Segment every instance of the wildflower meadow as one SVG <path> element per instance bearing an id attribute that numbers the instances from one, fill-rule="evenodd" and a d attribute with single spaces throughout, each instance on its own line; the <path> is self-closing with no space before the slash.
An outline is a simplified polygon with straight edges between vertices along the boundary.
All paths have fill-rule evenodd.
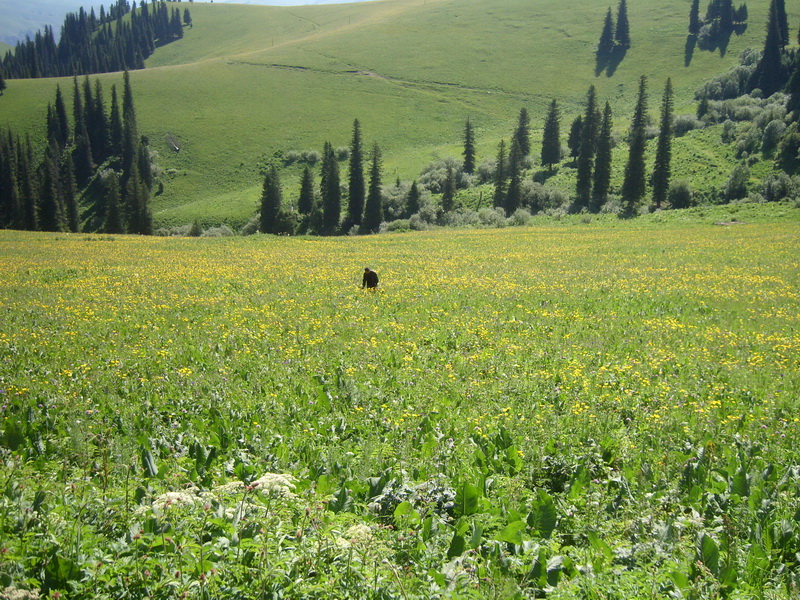
<path id="1" fill-rule="evenodd" d="M 796 216 L 745 223 L 613 221 L 474 231 L 438 231 L 350 238 L 151 238 L 0 232 L 0 597 L 61 598 L 796 598 L 800 592 L 800 230 Z M 380 273 L 378 290 L 361 290 L 361 276 L 366 265 Z"/>

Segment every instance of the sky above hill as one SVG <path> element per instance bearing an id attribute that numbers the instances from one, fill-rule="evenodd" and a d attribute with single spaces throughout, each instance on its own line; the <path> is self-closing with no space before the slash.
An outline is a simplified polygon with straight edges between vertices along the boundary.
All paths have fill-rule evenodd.
<path id="1" fill-rule="evenodd" d="M 108 7 L 114 0 L 62 0 L 0 0 L 0 41 L 10 45 L 15 45 L 17 41 L 24 40 L 26 35 L 33 37 L 37 31 L 43 29 L 46 24 L 52 26 L 57 37 L 67 13 L 78 11 L 81 6 L 87 9 L 93 5 L 98 11 L 101 4 Z M 347 3 L 347 0 L 215 0 L 215 2 L 283 6 L 293 6 L 315 4 L 324 4 Z"/>

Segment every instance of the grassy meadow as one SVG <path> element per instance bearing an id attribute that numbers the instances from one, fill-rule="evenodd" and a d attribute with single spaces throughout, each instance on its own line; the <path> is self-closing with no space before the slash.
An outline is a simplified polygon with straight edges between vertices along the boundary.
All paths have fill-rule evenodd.
<path id="1" fill-rule="evenodd" d="M 37 589 L 47 598 L 795 598 L 800 591 L 800 463 L 797 400 L 800 390 L 800 211 L 791 204 L 720 206 L 649 215 L 627 222 L 608 216 L 537 221 L 537 227 L 335 238 L 164 238 L 0 232 L 0 588 Z M 360 290 L 361 273 L 367 264 L 382 276 L 378 292 Z"/>
<path id="2" fill-rule="evenodd" d="M 562 138 L 565 142 L 571 120 L 582 112 L 588 86 L 597 85 L 599 103 L 612 102 L 617 135 L 625 137 L 640 75 L 650 78 L 650 113 L 655 121 L 666 77 L 674 81 L 676 114 L 695 114 L 694 94 L 703 82 L 735 65 L 742 49 L 763 47 L 768 3 L 752 3 L 746 32 L 732 38 L 724 54 L 695 50 L 687 67 L 685 56 L 689 3 L 685 0 L 630 2 L 628 11 L 633 45 L 613 75 L 595 74 L 594 53 L 608 5 L 570 0 L 383 0 L 374 2 L 298 7 L 250 6 L 193 2 L 189 7 L 193 22 L 183 39 L 158 49 L 143 71 L 131 73 L 140 130 L 159 154 L 164 191 L 152 199 L 156 226 L 181 225 L 198 219 L 205 225 L 242 225 L 257 211 L 263 168 L 277 152 L 320 150 L 326 140 L 336 147 L 349 145 L 353 120 L 359 118 L 367 148 L 377 142 L 383 151 L 385 181 L 414 179 L 434 159 L 461 155 L 463 127 L 468 116 L 475 129 L 479 160 L 495 158 L 499 139 L 509 139 L 523 105 L 530 113 L 536 157 L 546 108 L 552 98 L 558 98 L 562 112 Z M 47 104 L 54 101 L 56 84 L 71 96 L 72 80 L 13 80 L 0 100 L 0 127 L 10 123 L 22 136 L 27 130 L 43 140 Z M 675 140 L 674 179 L 688 179 L 700 193 L 714 188 L 736 163 L 713 128 L 701 142 L 689 136 Z M 283 174 L 287 200 L 297 196 L 299 169 L 297 165 Z M 121 89 L 121 74 L 98 75 L 108 96 L 112 84 Z M 572 192 L 573 169 L 564 169 L 556 184 Z M 698 147 L 710 168 L 696 172 Z M 789 4 L 790 29 L 795 30 L 799 12 Z M 612 185 L 619 187 L 624 157 L 619 159 Z M 182 151 L 174 153 L 167 140 L 177 139 Z"/>

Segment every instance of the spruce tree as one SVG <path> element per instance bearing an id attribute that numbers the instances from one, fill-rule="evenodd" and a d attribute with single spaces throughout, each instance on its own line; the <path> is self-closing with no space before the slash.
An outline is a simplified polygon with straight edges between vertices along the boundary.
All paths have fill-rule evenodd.
<path id="1" fill-rule="evenodd" d="M 610 187 L 612 160 L 612 141 L 611 136 L 613 124 L 610 104 L 606 102 L 601 125 L 598 135 L 595 162 L 592 196 L 589 206 L 589 210 L 594 213 L 598 213 L 607 200 Z"/>
<path id="2" fill-rule="evenodd" d="M 591 196 L 592 178 L 598 126 L 596 92 L 594 85 L 591 85 L 587 93 L 586 108 L 582 123 L 580 147 L 577 163 L 576 186 L 576 195 L 578 208 L 587 207 Z"/>
<path id="3" fill-rule="evenodd" d="M 692 0 L 689 17 L 689 23 L 688 30 L 690 35 L 696 36 L 699 32 L 701 28 L 702 24 L 700 20 L 699 13 L 699 0 Z"/>
<path id="4" fill-rule="evenodd" d="M 31 231 L 37 231 L 39 227 L 38 204 L 38 191 L 34 182 L 34 178 L 32 165 L 33 159 L 33 153 L 31 141 L 27 135 L 25 149 L 18 143 L 18 180 L 20 187 L 20 199 L 22 206 L 23 219 L 22 228 Z"/>
<path id="5" fill-rule="evenodd" d="M 626 0 L 620 0 L 617 14 L 615 35 L 614 37 L 616 45 L 625 51 L 630 48 L 631 44 L 629 25 Z"/>
<path id="6" fill-rule="evenodd" d="M 501 140 L 498 147 L 498 151 L 494 181 L 495 185 L 493 199 L 493 205 L 496 207 L 505 207 L 505 194 L 507 174 L 507 160 L 505 140 Z"/>
<path id="7" fill-rule="evenodd" d="M 40 169 L 39 181 L 40 185 L 39 195 L 41 203 L 40 212 L 40 226 L 43 231 L 59 232 L 66 231 L 66 222 L 59 181 L 59 151 L 54 140 L 48 147 Z"/>
<path id="8" fill-rule="evenodd" d="M 106 207 L 105 218 L 102 229 L 105 233 L 117 234 L 125 232 L 124 216 L 123 214 L 122 203 L 119 186 L 119 179 L 116 173 L 111 171 L 106 181 L 105 201 Z"/>
<path id="9" fill-rule="evenodd" d="M 519 153 L 519 158 L 522 159 L 530 154 L 530 118 L 527 109 L 524 107 L 520 109 L 517 128 L 516 128 L 512 142 L 512 146 L 515 142 Z"/>
<path id="10" fill-rule="evenodd" d="M 753 73 L 751 81 L 751 89 L 760 88 L 765 97 L 770 96 L 783 86 L 783 74 L 780 26 L 777 15 L 778 11 L 776 5 L 777 0 L 772 0 L 769 12 L 769 19 L 762 57 Z"/>
<path id="11" fill-rule="evenodd" d="M 548 166 L 550 171 L 552 172 L 554 164 L 558 164 L 561 160 L 560 123 L 560 112 L 556 101 L 554 98 L 551 102 L 544 124 L 541 157 L 541 163 Z"/>
<path id="12" fill-rule="evenodd" d="M 60 181 L 62 193 L 62 198 L 65 209 L 66 224 L 69 231 L 76 233 L 80 231 L 80 216 L 78 202 L 78 194 L 76 184 L 73 162 L 70 153 L 64 153 L 60 165 Z"/>
<path id="13" fill-rule="evenodd" d="M 609 6 L 603 28 L 598 44 L 596 52 L 596 59 L 599 65 L 601 64 L 610 57 L 614 50 L 615 43 L 614 36 L 614 23 L 611 9 Z"/>
<path id="14" fill-rule="evenodd" d="M 278 233 L 278 217 L 281 209 L 282 199 L 282 193 L 280 179 L 278 170 L 276 166 L 272 165 L 265 176 L 262 188 L 260 215 L 260 225 L 259 230 L 263 233 L 273 234 Z"/>
<path id="15" fill-rule="evenodd" d="M 92 174 L 95 167 L 92 157 L 92 153 L 89 135 L 87 130 L 85 110 L 78 85 L 77 78 L 74 78 L 73 105 L 73 156 L 75 167 L 77 181 L 80 187 L 85 186 Z"/>
<path id="16" fill-rule="evenodd" d="M 90 132 L 93 154 L 96 163 L 100 164 L 106 160 L 110 155 L 109 149 L 110 145 L 110 127 L 108 118 L 106 114 L 106 108 L 100 79 L 95 79 L 94 88 L 93 111 L 94 109 L 93 128 L 93 133 Z"/>
<path id="17" fill-rule="evenodd" d="M 646 187 L 645 164 L 647 109 L 646 76 L 641 76 L 637 101 L 629 135 L 629 156 L 626 164 L 624 178 L 621 192 L 623 208 L 623 216 L 630 217 L 634 216 L 639 202 L 644 196 Z"/>
<path id="18" fill-rule="evenodd" d="M 509 180 L 508 186 L 504 200 L 504 207 L 506 215 L 510 216 L 520 207 L 521 201 L 521 187 L 522 165 L 523 155 L 517 144 L 513 143 L 512 144 L 508 162 Z"/>
<path id="19" fill-rule="evenodd" d="M 111 92 L 112 99 L 111 106 L 109 130 L 110 141 L 110 153 L 114 156 L 121 156 L 123 141 L 123 126 L 121 113 L 117 94 L 116 85 L 113 85 Z"/>
<path id="20" fill-rule="evenodd" d="M 0 68 L 0 95 L 3 95 L 4 92 L 7 87 L 7 86 L 2 68 Z"/>
<path id="21" fill-rule="evenodd" d="M 468 118 L 465 125 L 464 134 L 464 145 L 463 154 L 464 158 L 463 167 L 463 172 L 469 174 L 474 173 L 476 156 L 474 134 L 470 119 Z"/>
<path id="22" fill-rule="evenodd" d="M 24 220 L 18 182 L 17 152 L 15 140 L 10 129 L 0 142 L 0 227 L 10 227 L 16 229 L 21 229 Z"/>
<path id="23" fill-rule="evenodd" d="M 361 227 L 361 233 L 378 233 L 383 217 L 382 213 L 381 176 L 381 154 L 379 146 L 376 143 L 373 148 L 370 175 L 369 189 L 366 201 L 364 217 Z"/>
<path id="24" fill-rule="evenodd" d="M 60 148 L 62 149 L 66 148 L 70 132 L 66 108 L 62 93 L 59 85 L 57 85 L 56 91 L 55 108 L 54 106 L 57 129 L 57 140 Z"/>
<path id="25" fill-rule="evenodd" d="M 456 184 L 454 168 L 449 163 L 447 166 L 446 175 L 442 191 L 441 206 L 444 212 L 449 212 L 453 210 L 455 205 Z"/>
<path id="26" fill-rule="evenodd" d="M 314 201 L 314 188 L 313 177 L 310 168 L 306 165 L 302 174 L 300 192 L 298 200 L 298 212 L 302 215 L 307 215 L 311 213 Z"/>
<path id="27" fill-rule="evenodd" d="M 347 219 L 345 228 L 348 229 L 353 226 L 361 224 L 365 205 L 366 191 L 363 162 L 363 151 L 359 121 L 356 119 L 353 124 L 353 131 L 350 149 L 349 166 L 348 203 Z"/>
<path id="28" fill-rule="evenodd" d="M 122 114 L 123 132 L 121 154 L 121 164 L 122 172 L 120 184 L 124 201 L 128 202 L 127 194 L 129 181 L 133 176 L 134 169 L 138 171 L 137 163 L 139 144 L 138 127 L 129 72 L 125 70 L 124 77 L 124 82 L 122 108 Z"/>
<path id="29" fill-rule="evenodd" d="M 789 43 L 789 31 L 787 15 L 785 5 L 785 0 L 774 0 L 776 16 L 775 16 L 777 21 L 780 43 L 780 47 L 783 48 Z"/>
<path id="30" fill-rule="evenodd" d="M 404 214 L 406 218 L 409 218 L 420 211 L 420 194 L 416 180 L 414 180 L 408 192 Z"/>
<path id="31" fill-rule="evenodd" d="M 320 189 L 322 198 L 322 227 L 324 235 L 334 235 L 338 228 L 341 215 L 341 196 L 339 168 L 331 142 L 325 142 L 324 146 Z"/>
<path id="32" fill-rule="evenodd" d="M 578 115 L 572 122 L 570 128 L 567 143 L 570 153 L 570 158 L 577 158 L 580 152 L 581 135 L 583 120 L 582 116 Z"/>
<path id="33" fill-rule="evenodd" d="M 671 150 L 673 131 L 672 123 L 673 119 L 673 93 L 671 81 L 669 77 L 666 82 L 662 101 L 660 127 L 652 178 L 653 188 L 653 200 L 656 207 L 661 208 L 662 204 L 666 202 L 671 175 Z"/>

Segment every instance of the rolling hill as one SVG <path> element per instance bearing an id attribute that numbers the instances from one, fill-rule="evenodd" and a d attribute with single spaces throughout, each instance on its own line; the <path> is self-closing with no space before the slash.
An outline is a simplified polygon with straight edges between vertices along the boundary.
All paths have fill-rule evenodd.
<path id="1" fill-rule="evenodd" d="M 650 79 L 650 111 L 655 121 L 663 82 L 671 76 L 675 88 L 676 113 L 695 113 L 694 93 L 701 83 L 735 65 L 741 49 L 762 47 L 768 6 L 764 0 L 750 5 L 747 31 L 732 38 L 725 54 L 695 51 L 687 67 L 684 53 L 690 4 L 684 0 L 634 0 L 628 4 L 633 45 L 613 76 L 594 74 L 594 52 L 608 4 L 575 0 L 383 0 L 364 3 L 289 7 L 188 3 L 193 22 L 183 39 L 161 48 L 148 60 L 146 70 L 131 73 L 140 128 L 159 154 L 164 190 L 152 199 L 156 225 L 175 225 L 199 218 L 206 224 L 242 224 L 255 212 L 261 187 L 261 168 L 278 152 L 320 150 L 326 140 L 337 146 L 348 146 L 353 119 L 359 118 L 367 146 L 378 143 L 383 151 L 385 181 L 415 178 L 426 164 L 437 158 L 460 155 L 463 124 L 469 116 L 477 134 L 478 160 L 494 157 L 499 139 L 509 137 L 521 106 L 531 114 L 535 149 L 538 144 L 547 104 L 556 97 L 561 105 L 563 140 L 573 117 L 580 113 L 588 86 L 596 85 L 600 102 L 611 101 L 618 133 L 626 132 L 640 74 Z M 71 91 L 72 81 L 64 80 L 12 80 L 0 102 L 0 126 L 12 124 L 17 132 L 42 133 L 47 103 L 53 101 L 56 83 Z M 710 156 L 708 163 L 727 170 L 730 158 L 709 133 L 697 132 L 678 141 L 692 152 Z M 122 74 L 99 75 L 106 91 L 114 84 L 121 88 Z M 290 171 L 283 177 L 289 199 L 295 194 L 296 172 Z M 790 27 L 795 30 L 797 12 L 789 12 Z M 181 152 L 174 152 L 167 140 L 178 140 Z M 710 178 L 701 173 L 697 185 Z"/>

